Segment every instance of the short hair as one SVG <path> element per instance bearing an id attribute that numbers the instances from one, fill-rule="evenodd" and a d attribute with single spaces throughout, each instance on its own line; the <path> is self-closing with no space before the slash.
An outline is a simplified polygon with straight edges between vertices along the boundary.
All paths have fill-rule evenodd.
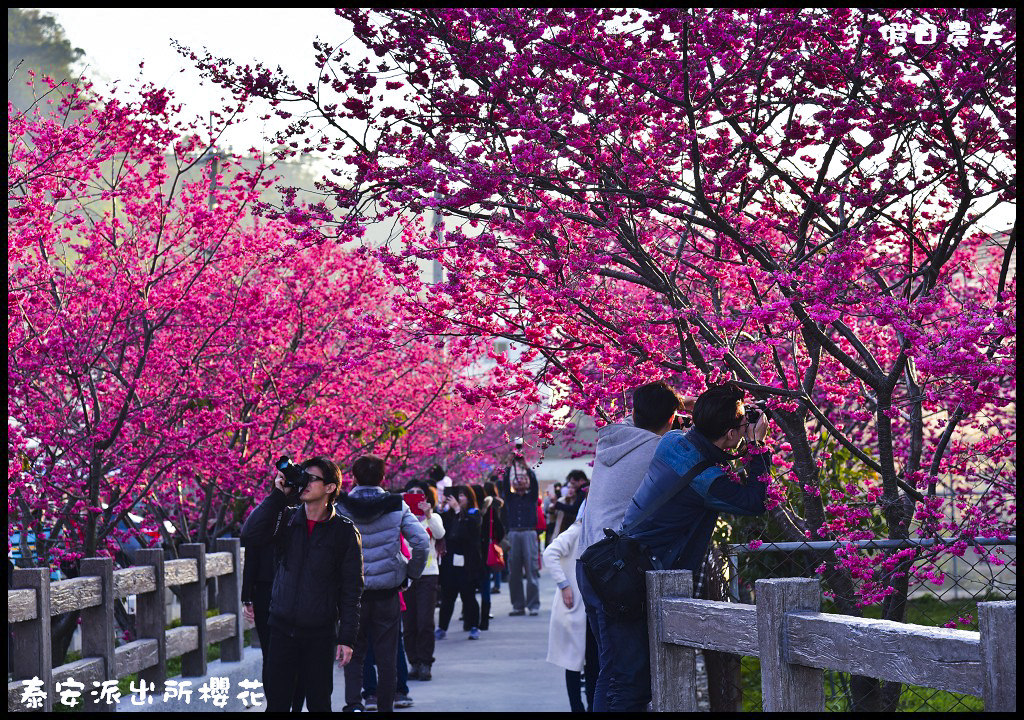
<path id="1" fill-rule="evenodd" d="M 438 464 L 434 464 L 428 471 L 428 476 L 431 482 L 435 484 L 443 480 L 446 475 L 445 469 Z"/>
<path id="2" fill-rule="evenodd" d="M 415 489 L 420 489 L 426 494 L 428 489 L 433 488 L 426 481 L 419 479 L 411 479 L 405 484 L 404 489 L 405 492 L 409 492 Z"/>
<path id="3" fill-rule="evenodd" d="M 633 420 L 636 427 L 654 432 L 664 427 L 681 406 L 681 401 L 677 393 L 663 379 L 635 388 L 632 395 L 633 407 Z"/>
<path id="4" fill-rule="evenodd" d="M 341 471 L 337 464 L 325 456 L 315 456 L 304 461 L 300 466 L 303 471 L 311 467 L 317 467 L 322 472 L 324 485 L 335 484 L 335 490 L 328 494 L 328 503 L 330 504 L 334 502 L 341 490 Z"/>
<path id="5" fill-rule="evenodd" d="M 369 454 L 363 455 L 356 459 L 352 466 L 352 473 L 358 485 L 365 486 L 380 486 L 383 481 L 385 473 L 385 463 L 383 459 L 376 455 Z"/>
<path id="6" fill-rule="evenodd" d="M 739 427 L 743 416 L 739 411 L 738 404 L 744 400 L 745 392 L 733 382 L 727 383 L 710 387 L 696 399 L 693 411 L 693 424 L 702 435 L 713 441 L 723 437 L 729 430 Z"/>
<path id="7" fill-rule="evenodd" d="M 580 480 L 585 483 L 590 482 L 584 470 L 579 469 L 575 469 L 570 471 L 566 478 L 567 482 L 571 482 L 573 480 Z"/>

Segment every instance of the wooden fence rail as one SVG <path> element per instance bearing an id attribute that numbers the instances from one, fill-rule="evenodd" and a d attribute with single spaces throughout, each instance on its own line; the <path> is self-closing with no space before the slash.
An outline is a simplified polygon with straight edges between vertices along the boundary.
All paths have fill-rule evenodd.
<path id="1" fill-rule="evenodd" d="M 56 685 L 72 679 L 85 685 L 82 695 L 85 711 L 113 711 L 113 707 L 92 696 L 93 682 L 119 679 L 133 673 L 162 691 L 168 658 L 182 657 L 182 677 L 201 677 L 207 672 L 206 646 L 219 641 L 222 662 L 240 661 L 243 649 L 243 625 L 241 609 L 242 550 L 238 539 L 217 539 L 217 552 L 207 554 L 202 543 L 183 544 L 180 549 L 182 559 L 165 561 L 162 548 L 137 550 L 135 567 L 114 570 L 112 558 L 83 558 L 80 577 L 51 583 L 48 568 L 14 569 L 8 596 L 8 621 L 11 640 L 13 681 L 8 684 L 8 711 L 27 710 L 21 699 L 28 679 L 39 678 L 46 696 L 38 710 L 52 711 Z M 81 609 L 82 659 L 52 668 L 50 618 L 55 615 Z M 138 639 L 115 648 L 114 600 L 136 595 L 136 628 Z M 181 627 L 166 630 L 165 590 L 171 587 L 181 587 Z M 207 578 L 218 577 L 217 615 L 207 618 Z"/>
<path id="2" fill-rule="evenodd" d="M 697 711 L 695 649 L 705 649 L 760 658 L 764 711 L 825 711 L 824 678 L 825 669 L 983 697 L 987 711 L 1015 711 L 1016 665 L 1015 601 L 985 602 L 978 605 L 980 633 L 820 613 L 821 593 L 817 579 L 764 579 L 755 581 L 756 606 L 692 599 L 692 574 L 688 571 L 659 571 L 647 573 L 653 707 L 657 711 Z"/>

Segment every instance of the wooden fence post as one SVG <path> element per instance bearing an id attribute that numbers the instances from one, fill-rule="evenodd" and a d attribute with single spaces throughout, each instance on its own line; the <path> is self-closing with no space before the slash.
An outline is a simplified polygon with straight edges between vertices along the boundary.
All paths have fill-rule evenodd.
<path id="1" fill-rule="evenodd" d="M 1007 711 L 1012 712 L 1016 710 L 1016 601 L 999 601 L 978 603 L 980 639 L 980 649 L 983 679 L 983 693 L 984 707 L 986 711 Z"/>
<path id="2" fill-rule="evenodd" d="M 220 614 L 231 613 L 235 614 L 235 635 L 222 641 L 220 645 L 222 661 L 229 662 L 241 661 L 242 657 L 244 642 L 241 600 L 241 551 L 240 539 L 234 538 L 221 538 L 216 540 L 216 547 L 219 552 L 229 552 L 232 557 L 232 570 L 230 574 L 219 576 L 218 587 L 218 610 Z"/>
<path id="3" fill-rule="evenodd" d="M 199 677 L 207 674 L 206 646 L 207 642 L 206 619 L 207 602 L 206 563 L 206 548 L 204 543 L 187 543 L 180 546 L 178 555 L 182 558 L 191 558 L 196 560 L 198 575 L 196 582 L 183 584 L 181 588 L 181 621 L 183 626 L 195 626 L 197 630 L 198 644 L 197 649 L 182 654 L 182 677 Z"/>
<path id="4" fill-rule="evenodd" d="M 760 579 L 755 582 L 756 603 L 762 680 L 762 699 L 764 712 L 824 711 L 824 675 L 822 670 L 788 663 L 786 657 L 786 613 L 798 611 L 820 612 L 820 582 L 812 579 L 789 578 L 785 579 Z"/>
<path id="5" fill-rule="evenodd" d="M 39 711 L 52 712 L 55 691 L 53 686 L 50 629 L 50 615 L 49 568 L 14 568 L 12 576 L 12 589 L 31 589 L 35 591 L 35 618 L 8 625 L 12 633 L 11 644 L 11 671 L 13 680 L 29 680 L 36 677 L 43 682 L 41 690 L 46 694 Z M 28 707 L 20 704 L 12 708 L 9 701 L 9 710 L 25 711 Z"/>
<path id="6" fill-rule="evenodd" d="M 113 559 L 109 557 L 83 558 L 80 564 L 80 577 L 96 576 L 100 578 L 101 592 L 101 601 L 99 605 L 86 608 L 81 611 L 81 652 L 83 658 L 100 658 L 103 662 L 103 680 L 116 680 L 114 606 L 117 601 L 115 597 L 113 577 Z M 83 691 L 84 709 L 88 712 L 114 712 L 117 704 L 106 702 L 99 694 L 99 688 L 87 688 Z"/>
<path id="7" fill-rule="evenodd" d="M 136 566 L 150 566 L 154 569 L 155 589 L 152 593 L 141 593 L 136 596 L 136 627 L 139 639 L 150 638 L 157 640 L 157 665 L 141 670 L 139 674 L 141 680 L 152 683 L 159 693 L 164 686 L 166 679 L 166 598 L 167 590 L 165 585 L 164 552 L 163 548 L 149 548 L 136 550 L 135 562 Z"/>
<path id="8" fill-rule="evenodd" d="M 663 642 L 663 614 L 660 600 L 665 597 L 680 597 L 691 598 L 693 593 L 692 573 L 688 570 L 650 571 L 646 573 L 648 629 L 649 637 L 652 698 L 653 710 L 657 712 L 697 712 L 696 689 L 696 650 L 692 648 Z"/>

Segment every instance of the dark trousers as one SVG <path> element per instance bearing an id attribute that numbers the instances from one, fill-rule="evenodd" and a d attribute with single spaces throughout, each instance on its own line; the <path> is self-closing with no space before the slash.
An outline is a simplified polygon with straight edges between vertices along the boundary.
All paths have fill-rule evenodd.
<path id="1" fill-rule="evenodd" d="M 364 661 L 368 648 L 372 643 L 378 674 L 377 699 L 378 712 L 392 712 L 397 682 L 397 656 L 400 627 L 400 605 L 397 591 L 380 598 L 374 597 L 374 591 L 366 591 L 361 601 L 359 629 L 351 661 L 344 668 L 346 706 L 361 704 L 361 694 Z"/>
<path id="2" fill-rule="evenodd" d="M 255 627 L 260 643 L 263 661 L 263 668 L 262 681 L 265 688 L 267 684 L 266 676 L 267 656 L 271 640 L 271 631 L 269 625 L 269 610 L 273 583 L 256 582 L 253 587 L 252 601 Z M 300 676 L 297 680 L 292 705 L 292 712 L 301 712 L 305 698 L 302 679 Z"/>
<path id="3" fill-rule="evenodd" d="M 434 629 L 434 612 L 436 605 L 438 582 L 438 575 L 425 575 L 414 581 L 403 594 L 407 608 L 403 615 L 403 634 L 408 662 L 414 665 L 421 664 L 431 665 L 434 661 L 433 655 L 435 644 Z"/>
<path id="4" fill-rule="evenodd" d="M 491 604 L 491 584 L 490 571 L 486 570 L 480 577 L 478 581 L 478 588 L 481 597 L 480 604 L 480 615 L 478 628 L 481 630 L 489 630 L 489 619 Z"/>
<path id="5" fill-rule="evenodd" d="M 363 697 L 368 698 L 377 694 L 378 679 L 376 671 L 374 651 L 372 645 L 368 647 L 363 669 Z M 397 666 L 397 675 L 396 694 L 409 695 L 408 678 L 408 668 L 403 640 L 403 633 L 400 632 L 396 662 Z"/>
<path id="6" fill-rule="evenodd" d="M 442 629 L 447 631 L 454 609 L 455 597 L 461 597 L 463 616 L 463 629 L 467 631 L 479 627 L 479 607 L 476 597 L 477 578 L 471 575 L 466 567 L 456 567 L 452 566 L 442 570 L 444 576 L 442 583 L 442 599 L 438 625 Z"/>
<path id="7" fill-rule="evenodd" d="M 599 664 L 596 641 L 588 623 L 586 627 L 585 658 L 584 669 L 582 673 L 566 669 L 566 685 L 572 712 L 593 712 L 596 683 L 599 670 Z M 581 701 L 581 678 L 583 683 L 586 706 Z"/>
<path id="8" fill-rule="evenodd" d="M 337 643 L 332 635 L 293 637 L 278 627 L 270 627 L 271 637 L 264 668 L 265 690 L 268 712 L 287 712 L 291 707 L 300 678 L 303 684 L 307 708 L 311 712 L 331 712 L 331 696 L 333 689 L 333 664 L 335 659 Z"/>
<path id="9" fill-rule="evenodd" d="M 646 617 L 634 620 L 626 620 L 612 617 L 605 613 L 601 602 L 583 572 L 581 564 L 577 561 L 577 578 L 590 626 L 597 642 L 600 667 L 594 701 L 594 712 L 644 712 L 651 699 L 651 686 L 648 632 Z"/>

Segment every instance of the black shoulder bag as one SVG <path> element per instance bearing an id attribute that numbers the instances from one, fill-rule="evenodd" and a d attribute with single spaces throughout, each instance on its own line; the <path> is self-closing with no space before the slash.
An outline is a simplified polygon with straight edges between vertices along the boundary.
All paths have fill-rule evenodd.
<path id="1" fill-rule="evenodd" d="M 586 577 L 601 601 L 604 609 L 610 616 L 626 619 L 641 619 L 645 613 L 646 590 L 645 575 L 647 571 L 662 569 L 661 565 L 651 555 L 647 546 L 628 535 L 629 531 L 625 527 L 620 534 L 609 528 L 604 528 L 605 537 L 589 547 L 580 558 Z M 666 502 L 689 485 L 696 476 L 715 464 L 709 460 L 700 461 L 667 490 L 636 519 L 629 530 L 637 527 Z M 674 563 L 686 539 L 685 535 L 670 551 L 668 568 Z"/>

